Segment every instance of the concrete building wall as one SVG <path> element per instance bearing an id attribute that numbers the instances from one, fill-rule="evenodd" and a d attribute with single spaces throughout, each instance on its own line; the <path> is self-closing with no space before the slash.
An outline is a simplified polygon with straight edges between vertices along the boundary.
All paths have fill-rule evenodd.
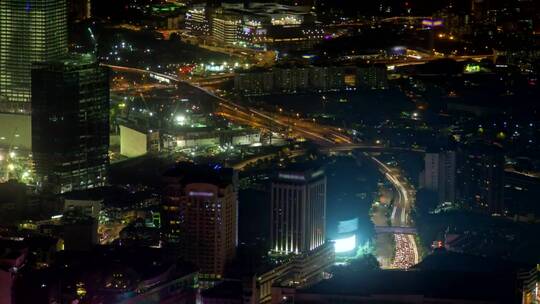
<path id="1" fill-rule="evenodd" d="M 120 154 L 129 157 L 135 157 L 143 155 L 147 153 L 148 151 L 147 134 L 143 133 L 125 126 L 120 126 Z"/>
<path id="2" fill-rule="evenodd" d="M 6 146 L 19 147 L 20 149 L 31 150 L 31 116 L 23 114 L 0 113 L 0 146 Z"/>

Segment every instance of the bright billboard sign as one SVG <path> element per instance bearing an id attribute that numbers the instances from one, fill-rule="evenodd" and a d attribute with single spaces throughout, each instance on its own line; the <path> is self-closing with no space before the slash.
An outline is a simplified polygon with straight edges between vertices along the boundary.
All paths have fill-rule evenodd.
<path id="1" fill-rule="evenodd" d="M 351 251 L 355 249 L 356 247 L 356 235 L 352 235 L 352 236 L 340 239 L 334 240 L 334 243 L 335 253 L 343 253 Z"/>
<path id="2" fill-rule="evenodd" d="M 338 234 L 354 232 L 358 230 L 359 225 L 359 221 L 358 218 L 338 222 Z"/>

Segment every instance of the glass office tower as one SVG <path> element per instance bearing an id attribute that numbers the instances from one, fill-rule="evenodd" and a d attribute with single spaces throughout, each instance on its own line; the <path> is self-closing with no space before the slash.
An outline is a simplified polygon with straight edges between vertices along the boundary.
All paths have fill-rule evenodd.
<path id="1" fill-rule="evenodd" d="M 105 185 L 109 162 L 108 152 L 109 144 L 109 87 L 108 70 L 98 64 L 94 56 L 90 54 L 72 54 L 57 60 L 35 64 L 32 73 L 32 147 L 35 170 L 40 187 L 56 193 L 61 193 L 73 190 L 82 190 Z"/>
<path id="2" fill-rule="evenodd" d="M 32 63 L 53 60 L 58 58 L 67 53 L 67 9 L 66 0 L 0 0 L 0 101 L 16 104 L 20 104 L 21 110 L 27 106 L 31 96 L 31 71 Z"/>

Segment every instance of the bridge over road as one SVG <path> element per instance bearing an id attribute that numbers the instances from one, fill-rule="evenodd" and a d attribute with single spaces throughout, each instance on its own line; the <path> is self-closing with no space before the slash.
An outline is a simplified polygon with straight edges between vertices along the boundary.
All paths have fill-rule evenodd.
<path id="1" fill-rule="evenodd" d="M 387 233 L 396 234 L 417 234 L 417 232 L 416 228 L 412 227 L 394 226 L 375 226 L 375 230 L 377 234 Z"/>

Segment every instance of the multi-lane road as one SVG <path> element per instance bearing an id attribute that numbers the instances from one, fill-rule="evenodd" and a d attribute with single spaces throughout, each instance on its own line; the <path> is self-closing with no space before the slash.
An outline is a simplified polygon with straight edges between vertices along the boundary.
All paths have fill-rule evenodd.
<path id="1" fill-rule="evenodd" d="M 409 185 L 402 178 L 397 170 L 391 168 L 375 157 L 367 155 L 375 163 L 376 163 L 380 170 L 395 189 L 396 197 L 391 215 L 391 226 L 407 227 L 411 225 L 411 222 L 409 216 L 414 200 L 414 196 Z M 417 245 L 414 236 L 410 234 L 395 233 L 394 235 L 395 245 L 395 255 L 394 260 L 391 266 L 393 268 L 407 269 L 419 262 L 419 254 Z"/>
<path id="2" fill-rule="evenodd" d="M 279 113 L 271 113 L 267 111 L 241 105 L 216 95 L 210 91 L 170 75 L 136 68 L 111 65 L 105 65 L 114 70 L 120 71 L 149 74 L 178 83 L 182 83 L 202 92 L 215 99 L 216 105 L 216 113 L 234 122 L 245 125 L 274 132 L 286 133 L 292 137 L 308 139 L 318 144 L 324 149 L 334 149 L 345 146 L 348 150 L 370 146 L 355 142 L 338 128 L 319 124 L 310 120 L 306 120 L 296 116 Z M 409 188 L 396 171 L 374 157 L 368 156 L 378 165 L 381 171 L 392 184 L 396 190 L 397 196 L 392 214 L 392 226 L 410 226 L 409 215 L 414 199 L 411 194 Z M 418 250 L 413 235 L 395 234 L 395 258 L 392 266 L 396 268 L 408 268 L 419 262 Z M 238 166 L 242 168 L 248 164 L 243 163 Z"/>
<path id="3" fill-rule="evenodd" d="M 294 137 L 300 137 L 305 138 L 317 143 L 322 146 L 328 147 L 336 144 L 350 144 L 354 142 L 338 128 L 330 126 L 321 125 L 311 121 L 302 119 L 296 116 L 291 116 L 279 113 L 271 113 L 263 110 L 241 105 L 216 95 L 212 92 L 208 90 L 195 85 L 189 82 L 170 75 L 142 69 L 131 67 L 103 64 L 105 66 L 117 71 L 136 73 L 148 74 L 153 77 L 187 85 L 194 89 L 198 90 L 215 99 L 216 109 L 216 113 L 225 117 L 231 121 L 261 129 L 265 129 L 276 132 L 282 132 Z"/>

